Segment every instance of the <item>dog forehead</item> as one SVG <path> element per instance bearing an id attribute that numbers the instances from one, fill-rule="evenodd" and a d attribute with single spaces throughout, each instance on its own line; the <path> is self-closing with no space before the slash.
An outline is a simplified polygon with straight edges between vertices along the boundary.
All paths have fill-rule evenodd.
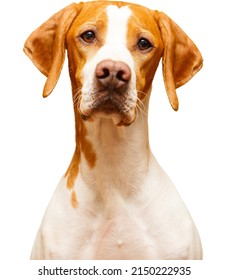
<path id="1" fill-rule="evenodd" d="M 117 29 L 120 24 L 117 24 L 127 19 L 133 24 L 142 26 L 146 28 L 151 20 L 151 14 L 153 11 L 143 6 L 136 4 L 126 2 L 110 1 L 94 1 L 92 2 L 82 2 L 80 11 L 76 19 L 78 25 L 82 25 L 90 22 L 95 24 L 97 23 L 102 25 L 106 25 L 111 18 L 115 20 Z"/>
<path id="2" fill-rule="evenodd" d="M 80 6 L 76 20 L 77 24 L 80 25 L 87 22 L 94 22 L 94 23 L 100 20 L 106 21 L 107 17 L 106 11 L 108 4 L 107 2 L 101 2 L 96 1 L 94 2 L 82 2 L 79 4 Z"/>
<path id="3" fill-rule="evenodd" d="M 96 33 L 98 40 L 98 44 L 95 44 L 88 49 L 88 52 L 84 53 L 86 57 L 86 64 L 92 61 L 93 66 L 98 63 L 102 60 L 108 59 L 119 60 L 127 62 L 133 64 L 128 50 L 127 49 L 127 39 L 128 25 L 129 19 L 131 15 L 131 11 L 130 6 L 123 2 L 88 2 L 84 3 L 76 19 L 72 26 L 70 34 L 74 36 L 78 37 L 86 31 L 91 29 L 96 31 Z M 94 3 L 94 6 L 90 5 Z"/>

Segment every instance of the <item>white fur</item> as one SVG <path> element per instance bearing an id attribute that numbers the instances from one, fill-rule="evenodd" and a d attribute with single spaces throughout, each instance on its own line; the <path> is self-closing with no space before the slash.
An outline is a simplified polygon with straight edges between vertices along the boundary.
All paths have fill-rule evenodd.
<path id="1" fill-rule="evenodd" d="M 71 192 L 66 187 L 66 177 L 61 180 L 46 212 L 32 252 L 31 259 L 200 259 L 202 255 L 201 246 L 198 234 L 191 217 L 171 181 L 161 168 L 150 151 L 148 136 L 147 114 L 149 98 L 144 98 L 144 113 L 138 112 L 136 120 L 128 127 L 122 127 L 116 126 L 111 118 L 95 118 L 93 122 L 85 122 L 86 126 L 88 139 L 92 144 L 97 157 L 95 167 L 91 169 L 88 165 L 86 160 L 83 156 L 80 163 L 80 171 L 75 183 L 74 189 L 77 194 L 79 206 L 75 210 L 70 203 Z M 106 43 L 92 60 L 86 64 L 84 71 L 85 81 L 83 88 L 84 97 L 91 90 L 94 71 L 97 63 L 104 59 L 115 59 L 123 61 L 128 64 L 133 74 L 131 95 L 136 95 L 135 86 L 134 62 L 126 46 L 126 33 L 127 21 L 130 15 L 130 9 L 110 6 L 107 10 L 109 20 Z"/>

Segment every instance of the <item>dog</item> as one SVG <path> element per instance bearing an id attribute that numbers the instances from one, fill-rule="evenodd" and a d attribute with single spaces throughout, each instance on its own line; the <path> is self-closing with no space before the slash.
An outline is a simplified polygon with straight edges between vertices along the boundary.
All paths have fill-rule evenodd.
<path id="1" fill-rule="evenodd" d="M 46 98 L 53 90 L 59 78 L 67 50 L 75 116 L 76 138 L 76 148 L 70 165 L 60 182 L 45 213 L 32 250 L 31 259 L 47 259 L 122 260 L 126 259 L 157 260 L 202 259 L 202 248 L 199 234 L 189 213 L 172 182 L 160 166 L 150 150 L 148 132 L 148 107 L 153 78 L 161 59 L 164 82 L 169 101 L 174 110 L 178 110 L 178 98 L 175 90 L 190 80 L 202 68 L 203 60 L 197 47 L 178 25 L 164 13 L 131 3 L 107 1 L 95 1 L 69 5 L 55 14 L 31 34 L 25 43 L 24 51 L 34 64 L 47 78 L 42 95 Z"/>

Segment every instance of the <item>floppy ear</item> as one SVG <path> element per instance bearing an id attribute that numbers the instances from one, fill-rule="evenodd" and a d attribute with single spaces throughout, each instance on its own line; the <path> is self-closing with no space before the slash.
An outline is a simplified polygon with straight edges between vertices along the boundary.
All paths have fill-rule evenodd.
<path id="1" fill-rule="evenodd" d="M 61 72 L 63 66 L 65 55 L 65 40 L 66 34 L 70 27 L 77 14 L 78 6 L 77 4 L 71 4 L 54 15 L 33 32 L 26 41 L 24 47 L 24 51 L 34 64 L 47 78 L 44 88 L 43 93 L 43 97 L 47 97 L 51 93 L 55 86 L 57 82 Z"/>
<path id="2" fill-rule="evenodd" d="M 161 12 L 157 12 L 156 20 L 160 29 L 161 34 L 164 46 L 164 51 L 162 59 L 163 72 L 163 76 L 166 89 L 170 103 L 174 110 L 178 111 L 178 100 L 175 89 L 183 85 L 187 82 L 200 70 L 203 65 L 203 59 L 198 49 L 192 41 L 177 24 L 168 17 L 168 16 Z"/>

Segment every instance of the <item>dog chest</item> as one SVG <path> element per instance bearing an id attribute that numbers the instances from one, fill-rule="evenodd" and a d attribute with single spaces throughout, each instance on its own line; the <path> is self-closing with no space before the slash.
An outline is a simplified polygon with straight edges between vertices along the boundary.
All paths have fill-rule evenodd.
<path id="1" fill-rule="evenodd" d="M 64 184 L 59 186 L 48 208 L 40 230 L 40 238 L 37 239 L 43 247 L 45 254 L 40 258 L 61 259 L 137 259 L 188 258 L 188 252 L 191 242 L 190 236 L 192 225 L 191 219 L 187 217 L 186 211 L 182 204 L 176 202 L 180 205 L 174 212 L 167 209 L 161 202 L 159 195 L 156 196 L 157 203 L 149 197 L 149 193 L 140 197 L 129 199 L 124 199 L 118 194 L 112 196 L 112 203 L 110 201 L 106 204 L 94 196 L 89 192 L 78 193 L 79 197 L 79 203 L 77 208 L 73 208 L 69 201 L 70 195 L 70 191 L 65 188 Z M 163 194 L 163 199 L 166 205 L 170 205 L 169 199 L 176 200 L 176 196 L 168 195 L 166 199 Z M 183 215 L 186 219 L 181 219 Z"/>
<path id="2" fill-rule="evenodd" d="M 136 219 L 134 220 L 126 214 L 127 215 L 117 216 L 110 219 L 104 218 L 98 218 L 92 225 L 92 229 L 87 236 L 86 246 L 83 246 L 82 259 L 119 259 L 117 258 L 126 259 L 144 259 L 149 257 L 149 251 L 153 247 L 153 243 L 151 239 L 147 233 L 147 229 L 145 225 L 142 221 Z"/>

